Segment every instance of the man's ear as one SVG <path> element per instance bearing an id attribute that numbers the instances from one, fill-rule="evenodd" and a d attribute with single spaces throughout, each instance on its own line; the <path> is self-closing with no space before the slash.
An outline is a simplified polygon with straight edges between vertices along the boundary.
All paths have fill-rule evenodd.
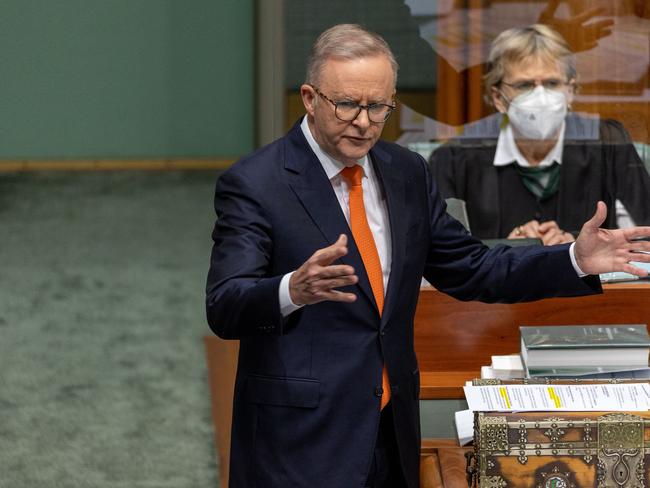
<path id="1" fill-rule="evenodd" d="M 300 92 L 303 104 L 308 115 L 312 117 L 314 116 L 314 108 L 316 101 L 316 94 L 312 86 L 307 84 L 303 84 L 300 88 Z"/>
<path id="2" fill-rule="evenodd" d="M 503 95 L 495 86 L 491 86 L 491 97 L 494 105 L 498 112 L 503 113 L 507 113 L 507 104 Z"/>

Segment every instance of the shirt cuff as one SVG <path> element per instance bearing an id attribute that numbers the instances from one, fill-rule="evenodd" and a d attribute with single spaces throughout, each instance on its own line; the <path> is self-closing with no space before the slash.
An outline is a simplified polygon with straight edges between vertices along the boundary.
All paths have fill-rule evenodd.
<path id="1" fill-rule="evenodd" d="M 278 293 L 279 293 L 279 301 L 281 316 L 286 317 L 293 312 L 303 307 L 305 305 L 297 305 L 293 303 L 290 296 L 289 287 L 289 281 L 293 273 L 293 271 L 283 276 L 281 280 Z"/>
<path id="2" fill-rule="evenodd" d="M 588 274 L 583 272 L 579 266 L 578 266 L 574 250 L 575 242 L 573 242 L 570 246 L 569 251 L 571 262 L 573 266 L 574 269 L 580 278 L 587 276 Z"/>

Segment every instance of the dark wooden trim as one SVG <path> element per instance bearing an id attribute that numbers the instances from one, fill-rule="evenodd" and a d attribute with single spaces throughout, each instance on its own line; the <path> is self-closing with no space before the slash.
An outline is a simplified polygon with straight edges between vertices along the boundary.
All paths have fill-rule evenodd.
<path id="1" fill-rule="evenodd" d="M 65 159 L 37 160 L 0 160 L 0 173 L 15 172 L 60 171 L 119 171 L 140 170 L 159 171 L 182 170 L 214 170 L 227 169 L 236 159 L 198 159 L 97 159 L 69 160 Z"/>

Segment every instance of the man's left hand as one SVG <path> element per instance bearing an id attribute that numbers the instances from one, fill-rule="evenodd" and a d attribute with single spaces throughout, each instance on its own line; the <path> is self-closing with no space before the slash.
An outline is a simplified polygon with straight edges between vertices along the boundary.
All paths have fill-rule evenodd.
<path id="1" fill-rule="evenodd" d="M 625 229 L 608 230 L 599 228 L 605 220 L 607 215 L 607 208 L 604 202 L 599 201 L 594 216 L 584 224 L 576 242 L 574 250 L 577 264 L 583 272 L 594 275 L 602 273 L 621 271 L 641 277 L 648 277 L 648 271 L 629 264 L 631 261 L 644 262 L 650 262 L 650 242 L 637 240 L 641 238 L 650 236 L 650 226 Z"/>

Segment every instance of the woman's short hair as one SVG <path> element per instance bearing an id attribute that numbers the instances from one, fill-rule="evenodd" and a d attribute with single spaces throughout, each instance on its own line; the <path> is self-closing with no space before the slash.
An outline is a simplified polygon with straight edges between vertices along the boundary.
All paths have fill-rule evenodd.
<path id="1" fill-rule="evenodd" d="M 319 36 L 312 47 L 307 66 L 306 83 L 318 86 L 323 65 L 328 59 L 333 58 L 352 60 L 379 55 L 385 55 L 390 62 L 393 72 L 395 85 L 397 81 L 398 64 L 390 48 L 384 39 L 377 34 L 367 30 L 358 24 L 339 24 L 328 29 Z"/>
<path id="2" fill-rule="evenodd" d="M 504 31 L 497 36 L 492 43 L 487 62 L 487 67 L 484 79 L 485 96 L 488 103 L 492 104 L 491 88 L 497 86 L 503 79 L 509 66 L 534 57 L 545 60 L 559 62 L 564 71 L 567 81 L 577 79 L 575 56 L 562 36 L 556 31 L 550 27 L 542 24 L 535 24 L 522 28 L 512 28 Z"/>

